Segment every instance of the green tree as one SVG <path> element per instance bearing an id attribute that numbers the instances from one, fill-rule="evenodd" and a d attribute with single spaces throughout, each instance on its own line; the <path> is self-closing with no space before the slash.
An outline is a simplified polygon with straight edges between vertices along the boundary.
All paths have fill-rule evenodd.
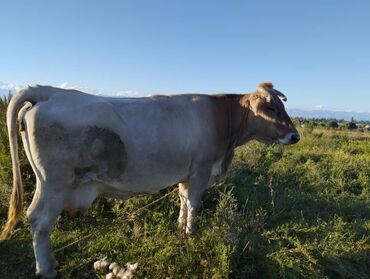
<path id="1" fill-rule="evenodd" d="M 354 130 L 358 128 L 356 124 L 356 123 L 351 121 L 351 123 L 350 121 L 347 125 L 347 128 L 350 130 Z"/>
<path id="2" fill-rule="evenodd" d="M 327 122 L 327 127 L 330 128 L 337 129 L 339 126 L 337 122 L 335 121 L 331 121 Z"/>

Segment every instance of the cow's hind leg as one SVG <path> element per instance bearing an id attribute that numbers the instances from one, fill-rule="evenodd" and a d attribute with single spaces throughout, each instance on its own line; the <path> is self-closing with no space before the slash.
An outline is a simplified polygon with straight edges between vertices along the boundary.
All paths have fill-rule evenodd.
<path id="1" fill-rule="evenodd" d="M 57 275 L 55 268 L 57 264 L 52 252 L 50 240 L 50 234 L 57 218 L 63 209 L 65 194 L 62 189 L 66 189 L 59 184 L 57 188 L 55 183 L 50 187 L 49 183 L 42 183 L 38 181 L 35 194 L 32 202 L 27 211 L 27 215 L 31 224 L 33 243 L 34 252 L 36 260 L 36 275 L 46 278 L 55 278 Z M 52 190 L 59 188 L 59 191 Z"/>
<path id="2" fill-rule="evenodd" d="M 187 182 L 183 182 L 178 184 L 179 186 L 179 190 L 180 206 L 180 210 L 178 220 L 178 224 L 180 229 L 184 229 L 184 231 L 186 227 L 188 208 L 187 209 L 188 192 L 188 188 L 189 184 Z"/>

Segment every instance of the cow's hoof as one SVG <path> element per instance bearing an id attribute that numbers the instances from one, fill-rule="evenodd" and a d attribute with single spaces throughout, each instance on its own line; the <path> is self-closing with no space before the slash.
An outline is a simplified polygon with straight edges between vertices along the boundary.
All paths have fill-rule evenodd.
<path id="1" fill-rule="evenodd" d="M 36 272 L 36 278 L 47 279 L 52 279 L 57 278 L 57 271 L 55 269 L 51 269 L 53 270 L 50 270 L 46 272 L 47 271 L 42 271 Z"/>
<path id="2" fill-rule="evenodd" d="M 178 224 L 178 228 L 183 231 L 187 230 L 186 229 L 186 223 L 180 222 L 179 220 Z"/>
<path id="3" fill-rule="evenodd" d="M 59 262 L 56 260 L 54 260 L 53 265 L 54 269 L 55 268 L 59 267 Z"/>
<path id="4" fill-rule="evenodd" d="M 57 268 L 59 265 L 59 263 L 54 257 L 52 261 L 52 266 L 53 268 Z"/>
<path id="5" fill-rule="evenodd" d="M 185 229 L 186 235 L 194 235 L 196 233 L 197 229 L 195 226 L 191 226 L 193 227 L 186 227 L 186 231 Z"/>

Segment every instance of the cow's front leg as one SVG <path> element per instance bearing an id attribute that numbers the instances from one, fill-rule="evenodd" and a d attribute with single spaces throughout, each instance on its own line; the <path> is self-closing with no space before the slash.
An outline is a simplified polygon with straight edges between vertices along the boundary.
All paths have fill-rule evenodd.
<path id="1" fill-rule="evenodd" d="M 188 189 L 189 185 L 188 182 L 183 182 L 178 184 L 179 186 L 179 190 L 180 206 L 180 210 L 178 220 L 178 224 L 180 229 L 186 229 L 187 216 L 188 210 L 187 204 L 188 196 Z"/>
<path id="2" fill-rule="evenodd" d="M 201 206 L 202 200 L 202 196 L 204 192 L 207 187 L 210 176 L 211 168 L 205 168 L 196 171 L 189 179 L 188 196 L 187 203 L 186 203 L 188 211 L 187 216 L 186 234 L 192 234 L 195 229 L 195 219 L 198 212 Z"/>

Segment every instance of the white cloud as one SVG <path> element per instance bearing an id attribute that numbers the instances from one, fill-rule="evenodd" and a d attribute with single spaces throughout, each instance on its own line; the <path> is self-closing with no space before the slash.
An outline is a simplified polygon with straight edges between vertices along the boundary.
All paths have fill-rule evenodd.
<path id="1" fill-rule="evenodd" d="M 325 107 L 324 104 L 319 104 L 314 107 L 317 109 L 323 109 Z"/>
<path id="2" fill-rule="evenodd" d="M 17 91 L 21 89 L 27 87 L 23 85 L 19 85 L 12 83 L 10 83 L 0 82 L 0 90 L 6 90 Z"/>
<path id="3" fill-rule="evenodd" d="M 86 92 L 94 94 L 98 94 L 98 91 L 94 89 L 85 86 L 81 86 L 73 85 L 67 82 L 64 82 L 57 87 L 64 89 L 69 89 L 78 90 L 84 92 Z"/>
<path id="4" fill-rule="evenodd" d="M 84 87 L 73 85 L 67 82 L 64 82 L 57 87 L 59 87 L 65 89 L 72 89 L 90 93 L 96 95 L 100 96 L 115 97 L 138 97 L 143 96 L 143 95 L 136 91 L 132 90 L 122 90 L 115 92 L 111 93 L 103 92 L 99 92 L 98 90 L 92 89 L 88 87 Z"/>
<path id="5" fill-rule="evenodd" d="M 76 87 L 71 85 L 67 82 L 63 82 L 59 87 L 63 89 L 75 89 Z"/>
<path id="6" fill-rule="evenodd" d="M 18 85 L 18 84 L 2 82 L 0 80 L 0 90 L 6 90 L 17 91 L 23 89 L 27 87 L 26 85 Z M 86 87 L 71 85 L 71 84 L 67 82 L 63 82 L 62 84 L 56 86 L 65 89 L 73 89 L 83 91 L 97 92 L 97 91 L 90 88 Z"/>
<path id="7" fill-rule="evenodd" d="M 143 95 L 136 91 L 132 90 L 121 90 L 116 92 L 110 93 L 102 93 L 95 89 L 93 89 L 89 87 L 84 86 L 74 85 L 68 82 L 64 82 L 58 85 L 52 85 L 63 89 L 71 89 L 78 90 L 83 92 L 87 92 L 93 94 L 101 96 L 118 97 L 138 97 L 143 96 Z M 27 87 L 26 85 L 18 85 L 18 84 L 2 82 L 0 80 L 0 94 L 7 94 L 9 90 L 13 93 L 14 93 L 19 90 L 23 89 Z"/>
<path id="8" fill-rule="evenodd" d="M 115 98 L 124 97 L 139 97 L 144 96 L 139 93 L 133 90 L 121 90 L 116 92 L 110 93 L 98 93 L 95 95 L 110 97 L 117 97 Z"/>
<path id="9" fill-rule="evenodd" d="M 112 95 L 112 96 L 117 97 L 138 97 L 139 95 L 139 93 L 135 91 L 131 90 L 122 90 L 117 92 L 113 94 Z"/>
<path id="10" fill-rule="evenodd" d="M 79 86 L 73 85 L 67 82 L 64 82 L 58 86 L 59 88 L 66 89 L 70 89 L 77 90 L 100 96 L 113 97 L 138 97 L 143 96 L 143 95 L 136 91 L 132 90 L 120 90 L 116 92 L 106 92 L 108 91 L 101 92 L 95 89 L 89 88 L 91 87 Z"/>

